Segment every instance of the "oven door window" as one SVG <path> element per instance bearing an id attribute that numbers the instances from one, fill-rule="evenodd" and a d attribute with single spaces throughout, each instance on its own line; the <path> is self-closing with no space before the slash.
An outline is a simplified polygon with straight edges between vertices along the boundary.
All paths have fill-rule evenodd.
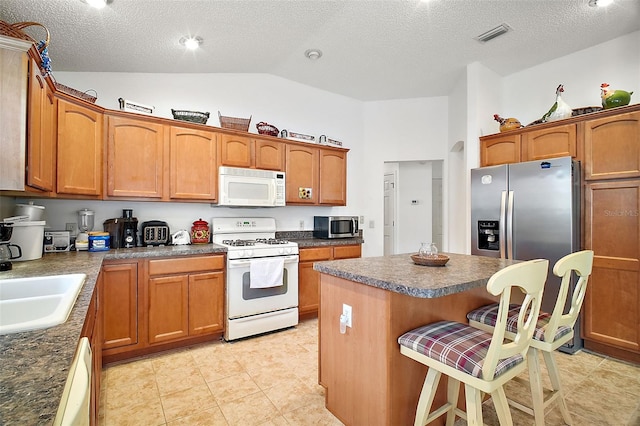
<path id="1" fill-rule="evenodd" d="M 244 272 L 242 276 L 242 296 L 243 300 L 249 300 L 256 299 L 284 294 L 286 294 L 288 290 L 288 271 L 286 267 L 283 272 L 283 285 L 265 288 L 250 288 L 250 272 Z"/>

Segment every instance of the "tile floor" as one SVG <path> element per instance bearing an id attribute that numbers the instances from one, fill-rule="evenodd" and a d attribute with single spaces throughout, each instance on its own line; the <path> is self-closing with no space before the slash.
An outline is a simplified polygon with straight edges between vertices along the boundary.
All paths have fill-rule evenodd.
<path id="1" fill-rule="evenodd" d="M 106 366 L 103 371 L 100 424 L 108 426 L 133 425 L 243 425 L 343 425 L 324 406 L 324 389 L 317 384 L 317 320 L 308 320 L 291 329 L 232 343 L 218 341 Z M 572 356 L 558 353 L 557 358 L 567 396 L 567 401 L 576 426 L 640 426 L 640 367 L 584 352 Z M 546 424 L 552 426 L 563 424 L 559 410 L 554 408 L 547 413 Z M 511 409 L 515 425 L 534 425 L 531 417 Z M 489 425 L 498 425 L 490 400 L 484 410 L 484 422 Z M 507 394 L 526 397 L 526 389 L 517 383 L 507 388 Z"/>

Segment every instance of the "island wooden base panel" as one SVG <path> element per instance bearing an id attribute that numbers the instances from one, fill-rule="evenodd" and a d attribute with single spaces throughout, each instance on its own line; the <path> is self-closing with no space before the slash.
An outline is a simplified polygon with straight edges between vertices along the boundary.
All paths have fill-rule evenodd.
<path id="1" fill-rule="evenodd" d="M 596 342 L 589 340 L 584 340 L 584 348 L 589 351 L 602 355 L 606 355 L 621 360 L 633 363 L 640 365 L 640 353 L 629 351 L 619 348 Z"/>
<path id="2" fill-rule="evenodd" d="M 454 320 L 466 323 L 466 313 L 474 309 L 497 300 L 485 291 L 484 287 L 434 299 L 416 298 L 322 274 L 320 294 L 321 299 L 319 320 L 320 334 L 320 381 L 326 388 L 326 407 L 346 425 L 404 425 L 413 424 L 418 399 L 427 370 L 425 366 L 400 354 L 397 338 L 403 333 L 416 327 L 441 320 Z M 340 334 L 339 321 L 343 304 L 352 305 L 352 327 L 347 329 L 346 334 Z M 442 379 L 434 405 L 440 404 L 446 400 L 446 379 Z M 464 408 L 464 394 L 462 390 L 459 407 Z"/>

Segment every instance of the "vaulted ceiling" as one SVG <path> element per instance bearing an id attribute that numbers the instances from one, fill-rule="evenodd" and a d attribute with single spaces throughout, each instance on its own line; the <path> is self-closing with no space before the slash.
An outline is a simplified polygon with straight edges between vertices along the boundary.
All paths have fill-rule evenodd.
<path id="1" fill-rule="evenodd" d="M 111 0 L 101 11 L 91 8 L 81 0 L 0 0 L 0 19 L 8 22 L 33 21 L 44 24 L 51 33 L 49 51 L 54 71 L 84 71 L 166 73 L 268 73 L 345 96 L 366 101 L 447 95 L 468 64 L 478 62 L 501 75 L 507 75 L 640 29 L 640 0 L 618 0 L 607 8 L 589 7 L 589 0 L 190 0 Z M 511 31 L 483 44 L 473 38 L 501 24 L 509 25 Z M 200 36 L 205 41 L 197 51 L 186 51 L 179 41 L 182 36 Z M 308 49 L 321 49 L 322 57 L 311 61 L 303 53 Z M 37 39 L 45 37 L 37 26 L 26 30 Z"/>

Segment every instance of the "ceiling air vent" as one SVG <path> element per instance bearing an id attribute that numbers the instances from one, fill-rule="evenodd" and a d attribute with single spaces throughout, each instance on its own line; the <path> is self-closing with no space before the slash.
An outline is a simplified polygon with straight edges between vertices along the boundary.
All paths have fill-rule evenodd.
<path id="1" fill-rule="evenodd" d="M 491 40 L 508 32 L 512 28 L 508 25 L 504 23 L 474 38 L 478 41 L 483 43 Z"/>

